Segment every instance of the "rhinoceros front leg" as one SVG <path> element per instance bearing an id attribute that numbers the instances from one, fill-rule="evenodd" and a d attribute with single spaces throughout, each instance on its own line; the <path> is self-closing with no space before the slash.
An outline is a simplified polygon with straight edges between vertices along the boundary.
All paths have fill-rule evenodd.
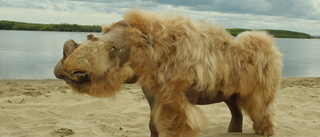
<path id="1" fill-rule="evenodd" d="M 148 103 L 151 111 L 153 109 L 154 99 L 154 98 L 146 88 L 142 87 L 141 87 L 144 94 L 148 102 Z M 150 137 L 158 137 L 158 131 L 157 131 L 155 123 L 154 123 L 152 115 L 150 115 L 149 128 L 151 133 Z"/>

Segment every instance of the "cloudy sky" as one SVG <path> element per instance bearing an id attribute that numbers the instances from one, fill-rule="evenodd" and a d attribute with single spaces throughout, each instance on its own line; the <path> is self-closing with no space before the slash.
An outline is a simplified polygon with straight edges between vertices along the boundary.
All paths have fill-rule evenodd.
<path id="1" fill-rule="evenodd" d="M 154 12 L 165 12 L 185 14 L 197 20 L 205 20 L 214 24 L 222 25 L 228 28 L 270 29 L 282 29 L 303 32 L 313 35 L 320 35 L 320 0 L 0 0 L 0 20 L 4 20 L 19 21 L 33 23 L 73 23 L 84 25 L 97 25 L 108 24 L 122 19 L 122 14 L 131 8 L 135 7 Z"/>

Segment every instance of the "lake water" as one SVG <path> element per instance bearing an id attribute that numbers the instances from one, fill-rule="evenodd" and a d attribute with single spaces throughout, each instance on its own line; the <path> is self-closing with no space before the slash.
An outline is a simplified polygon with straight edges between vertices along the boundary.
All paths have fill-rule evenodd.
<path id="1" fill-rule="evenodd" d="M 86 40 L 86 35 L 90 33 L 68 32 L 56 32 L 34 31 L 16 31 L 0 30 L 0 79 L 51 79 L 55 78 L 53 71 L 55 65 L 62 57 L 63 45 L 66 40 L 73 39 L 77 42 Z M 283 55 L 284 67 L 282 77 L 320 77 L 320 39 L 281 39 L 277 38 L 276 43 Z M 94 33 L 94 35 L 98 36 L 102 35 L 99 33 Z"/>

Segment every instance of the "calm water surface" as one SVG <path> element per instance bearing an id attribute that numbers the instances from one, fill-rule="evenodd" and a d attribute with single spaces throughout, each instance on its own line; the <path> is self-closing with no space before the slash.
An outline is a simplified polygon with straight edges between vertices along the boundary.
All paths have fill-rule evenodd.
<path id="1" fill-rule="evenodd" d="M 55 32 L 33 31 L 14 31 L 0 30 L 0 79 L 48 79 L 55 78 L 53 71 L 55 65 L 62 57 L 63 45 L 66 40 L 73 39 L 78 42 L 86 40 L 86 35 L 90 33 L 68 32 Z M 276 39 L 276 43 L 280 50 L 284 56 L 283 58 L 284 62 L 283 77 L 320 77 L 320 39 Z M 95 33 L 96 36 L 100 36 L 100 33 Z"/>
<path id="2" fill-rule="evenodd" d="M 62 57 L 63 45 L 65 41 L 69 39 L 73 39 L 78 42 L 86 40 L 86 36 L 91 33 L 63 32 L 57 32 L 35 31 L 14 31 L 0 30 L 0 79 L 48 79 L 55 78 L 53 71 L 56 64 Z M 102 34 L 98 33 L 94 34 L 98 36 Z"/>
<path id="3" fill-rule="evenodd" d="M 277 38 L 275 42 L 279 49 L 283 55 L 283 60 L 284 64 L 283 73 L 282 72 L 283 77 L 320 77 L 320 39 L 281 39 Z"/>

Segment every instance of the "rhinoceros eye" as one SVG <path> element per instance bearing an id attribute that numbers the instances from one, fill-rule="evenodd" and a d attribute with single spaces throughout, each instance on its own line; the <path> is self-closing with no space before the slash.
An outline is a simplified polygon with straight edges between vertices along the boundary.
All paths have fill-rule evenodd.
<path id="1" fill-rule="evenodd" d="M 110 46 L 109 49 L 112 50 L 116 50 L 116 47 L 114 46 Z"/>

